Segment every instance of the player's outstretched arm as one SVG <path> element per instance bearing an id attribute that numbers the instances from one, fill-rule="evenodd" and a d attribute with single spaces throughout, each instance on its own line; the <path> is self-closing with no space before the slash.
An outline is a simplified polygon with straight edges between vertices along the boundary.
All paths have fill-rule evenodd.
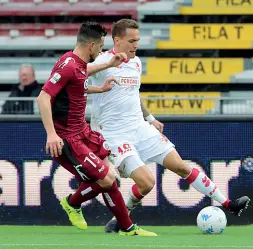
<path id="1" fill-rule="evenodd" d="M 110 77 L 106 79 L 104 85 L 100 86 L 95 86 L 89 85 L 88 88 L 88 94 L 97 93 L 101 93 L 109 91 L 115 86 L 115 82 L 117 84 L 119 84 L 118 80 L 114 77 Z"/>
<path id="2" fill-rule="evenodd" d="M 124 53 L 118 53 L 114 55 L 108 62 L 99 64 L 88 64 L 87 71 L 88 71 L 88 75 L 90 76 L 96 73 L 112 67 L 116 67 L 120 65 L 123 61 L 127 59 L 127 55 Z"/>
<path id="3" fill-rule="evenodd" d="M 63 141 L 62 140 L 56 133 L 54 126 L 52 117 L 51 104 L 51 97 L 49 94 L 42 90 L 40 94 L 37 98 L 38 105 L 40 110 L 42 121 L 46 131 L 47 135 L 47 137 L 46 152 L 51 154 L 52 157 L 56 157 L 61 154 L 63 145 Z"/>
<path id="4" fill-rule="evenodd" d="M 104 70 L 110 68 L 109 62 L 106 63 L 93 65 L 92 64 L 88 64 L 87 69 L 88 75 L 90 76 L 96 73 Z"/>
<path id="5" fill-rule="evenodd" d="M 155 128 L 159 130 L 162 134 L 164 126 L 164 125 L 153 117 L 153 116 L 148 110 L 142 101 L 141 102 L 141 107 L 143 114 L 143 116 L 145 119 L 146 120 L 151 124 L 155 126 Z"/>

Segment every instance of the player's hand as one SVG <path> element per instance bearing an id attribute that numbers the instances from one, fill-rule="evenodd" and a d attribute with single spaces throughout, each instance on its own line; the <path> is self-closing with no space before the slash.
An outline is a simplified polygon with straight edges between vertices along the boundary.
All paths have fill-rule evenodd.
<path id="1" fill-rule="evenodd" d="M 160 133 L 163 133 L 164 125 L 165 124 L 163 124 L 157 120 L 156 119 L 151 123 L 154 127 L 155 126 L 156 129 L 159 130 Z"/>
<path id="2" fill-rule="evenodd" d="M 107 78 L 103 86 L 102 87 L 102 92 L 106 92 L 111 90 L 115 85 L 114 83 L 113 85 L 113 82 L 117 84 L 119 84 L 118 80 L 114 77 L 110 77 L 108 78 Z"/>
<path id="3" fill-rule="evenodd" d="M 64 144 L 62 139 L 55 133 L 53 134 L 49 134 L 47 137 L 46 149 L 46 153 L 51 155 L 53 157 L 57 157 L 62 154 L 62 149 Z"/>
<path id="4" fill-rule="evenodd" d="M 124 60 L 127 60 L 127 56 L 126 53 L 122 52 L 124 53 L 118 53 L 113 56 L 109 62 L 109 67 L 116 67 L 120 65 Z"/>

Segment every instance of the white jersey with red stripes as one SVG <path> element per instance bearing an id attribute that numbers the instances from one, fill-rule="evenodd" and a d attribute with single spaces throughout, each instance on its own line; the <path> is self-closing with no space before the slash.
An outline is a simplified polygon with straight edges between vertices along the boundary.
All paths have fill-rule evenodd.
<path id="1" fill-rule="evenodd" d="M 107 69 L 99 72 L 91 76 L 92 85 L 97 86 L 102 86 L 107 78 L 113 76 L 117 78 L 119 82 L 111 91 L 105 93 L 93 95 L 93 104 L 92 113 L 94 120 L 103 132 L 102 132 L 106 139 L 113 138 L 123 134 L 130 135 L 137 130 L 144 121 L 141 107 L 139 91 L 141 83 L 141 75 L 142 69 L 141 60 L 137 56 L 134 58 L 123 62 L 120 66 Z M 100 54 L 92 64 L 102 64 L 108 62 L 115 54 L 114 49 Z"/>

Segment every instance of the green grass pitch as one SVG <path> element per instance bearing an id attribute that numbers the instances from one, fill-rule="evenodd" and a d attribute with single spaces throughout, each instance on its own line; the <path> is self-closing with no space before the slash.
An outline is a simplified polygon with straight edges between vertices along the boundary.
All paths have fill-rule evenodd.
<path id="1" fill-rule="evenodd" d="M 143 227 L 144 228 L 158 233 L 159 237 L 141 237 L 135 236 L 131 237 L 125 236 L 120 236 L 116 234 L 105 234 L 102 227 L 91 226 L 86 231 L 82 231 L 70 226 L 0 226 L 0 249 L 5 249 L 9 248 L 16 249 L 81 249 L 110 249 L 126 249 L 131 248 L 135 249 L 154 248 L 188 248 L 192 249 L 221 248 L 253 248 L 253 226 L 226 227 L 224 234 L 218 235 L 205 235 L 201 233 L 197 227 L 171 226 L 165 226 Z"/>

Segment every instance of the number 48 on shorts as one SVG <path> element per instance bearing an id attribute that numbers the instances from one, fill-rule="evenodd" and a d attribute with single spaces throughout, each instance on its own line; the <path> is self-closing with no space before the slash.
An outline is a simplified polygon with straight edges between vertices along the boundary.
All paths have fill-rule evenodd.
<path id="1" fill-rule="evenodd" d="M 125 143 L 120 147 L 118 147 L 118 153 L 122 155 L 126 153 L 127 152 L 133 151 L 132 150 L 132 149 L 130 145 L 131 144 Z"/>

